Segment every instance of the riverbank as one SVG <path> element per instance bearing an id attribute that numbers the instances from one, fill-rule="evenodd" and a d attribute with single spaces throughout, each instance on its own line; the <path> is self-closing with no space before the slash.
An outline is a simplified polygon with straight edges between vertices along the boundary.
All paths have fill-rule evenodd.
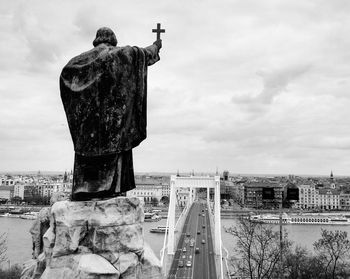
<path id="1" fill-rule="evenodd" d="M 227 207 L 221 207 L 221 219 L 229 219 L 251 215 L 270 214 L 280 214 L 281 210 L 271 209 L 253 209 L 249 208 Z M 42 208 L 48 206 L 40 205 L 0 205 L 0 214 L 8 213 L 13 214 L 22 214 L 28 212 L 39 212 Z M 313 213 L 338 214 L 342 214 L 349 213 L 350 218 L 350 213 L 346 211 L 339 211 L 341 210 L 333 211 L 321 211 L 309 210 L 291 209 L 287 209 L 283 208 L 282 212 L 289 214 L 290 213 Z M 156 214 L 164 219 L 168 217 L 168 207 L 160 206 L 157 207 L 145 206 L 145 212 L 156 212 Z M 177 209 L 176 216 L 180 216 L 180 209 Z"/>
<path id="2" fill-rule="evenodd" d="M 11 214 L 22 214 L 28 212 L 39 212 L 43 207 L 47 207 L 49 206 L 39 205 L 0 205 L 0 214 L 10 213 Z"/>

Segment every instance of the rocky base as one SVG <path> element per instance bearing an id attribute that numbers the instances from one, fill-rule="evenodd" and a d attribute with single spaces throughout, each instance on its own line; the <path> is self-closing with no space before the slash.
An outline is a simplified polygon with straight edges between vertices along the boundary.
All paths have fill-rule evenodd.
<path id="1" fill-rule="evenodd" d="M 54 204 L 51 211 L 50 229 L 44 234 L 44 240 L 46 263 L 46 268 L 41 277 L 43 279 L 60 278 L 58 279 L 83 278 L 150 278 L 154 279 L 162 278 L 160 263 L 149 246 L 144 244 L 142 223 L 144 219 L 143 206 L 137 198 L 116 197 L 108 200 L 79 202 L 63 201 Z"/>

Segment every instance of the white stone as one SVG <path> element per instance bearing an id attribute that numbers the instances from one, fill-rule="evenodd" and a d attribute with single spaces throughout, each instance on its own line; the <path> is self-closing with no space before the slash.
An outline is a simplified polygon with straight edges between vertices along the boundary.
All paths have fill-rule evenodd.
<path id="1" fill-rule="evenodd" d="M 119 273 L 113 265 L 104 258 L 96 254 L 85 254 L 87 255 L 82 255 L 79 262 L 78 269 L 82 271 L 87 273 L 98 274 L 119 274 Z"/>
<path id="2" fill-rule="evenodd" d="M 50 228 L 44 237 L 45 253 L 47 264 L 41 279 L 107 279 L 120 279 L 162 279 L 161 267 L 158 260 L 149 247 L 144 245 L 142 222 L 144 218 L 143 207 L 137 198 L 116 197 L 108 200 L 79 202 L 64 201 L 55 203 L 51 211 Z"/>

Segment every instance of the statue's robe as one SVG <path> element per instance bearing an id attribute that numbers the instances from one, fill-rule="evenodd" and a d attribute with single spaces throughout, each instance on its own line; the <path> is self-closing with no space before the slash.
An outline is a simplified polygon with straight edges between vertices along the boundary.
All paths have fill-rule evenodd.
<path id="1" fill-rule="evenodd" d="M 60 85 L 61 95 L 75 149 L 74 173 L 72 195 L 72 200 L 83 200 L 95 198 L 111 197 L 135 188 L 132 155 L 132 149 L 141 143 L 146 137 L 146 129 L 147 119 L 146 112 L 147 90 L 147 67 L 153 64 L 159 60 L 159 49 L 155 44 L 146 48 L 130 47 L 116 47 L 105 44 L 100 44 L 91 50 L 71 59 L 63 69 L 60 78 Z"/>

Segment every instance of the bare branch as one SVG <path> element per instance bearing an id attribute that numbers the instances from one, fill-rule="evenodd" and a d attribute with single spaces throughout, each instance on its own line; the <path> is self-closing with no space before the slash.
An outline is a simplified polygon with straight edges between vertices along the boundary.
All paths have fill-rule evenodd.
<path id="1" fill-rule="evenodd" d="M 1 235 L 0 233 L 0 263 L 1 263 L 7 260 L 7 235 L 6 233 L 2 233 Z"/>
<path id="2" fill-rule="evenodd" d="M 279 233 L 274 231 L 271 226 L 250 222 L 247 220 L 242 219 L 231 231 L 235 238 L 236 239 L 238 256 L 242 258 L 241 265 L 237 267 L 242 277 L 247 277 L 259 279 L 266 278 L 273 278 L 277 273 L 278 262 L 280 261 L 280 252 Z M 290 243 L 285 236 L 283 249 L 289 249 Z"/>

